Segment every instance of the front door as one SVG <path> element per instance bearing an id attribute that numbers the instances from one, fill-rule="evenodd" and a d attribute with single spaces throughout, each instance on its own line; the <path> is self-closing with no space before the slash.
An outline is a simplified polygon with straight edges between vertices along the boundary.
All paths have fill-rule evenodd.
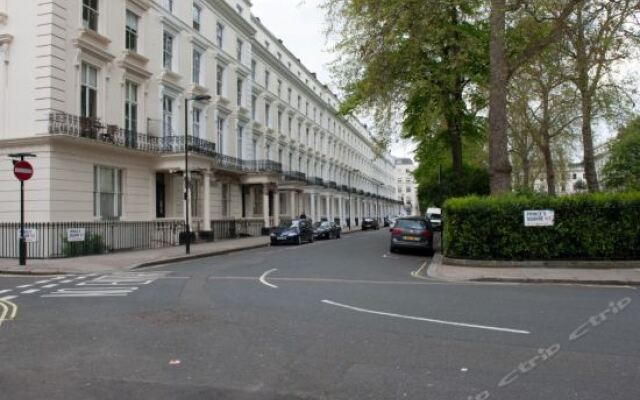
<path id="1" fill-rule="evenodd" d="M 165 177 L 164 173 L 157 173 L 156 176 L 156 218 L 166 218 L 166 192 Z"/>

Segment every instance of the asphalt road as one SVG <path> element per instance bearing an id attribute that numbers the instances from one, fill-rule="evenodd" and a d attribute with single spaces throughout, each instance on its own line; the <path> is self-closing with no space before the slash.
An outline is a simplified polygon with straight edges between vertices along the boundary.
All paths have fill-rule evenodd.
<path id="1" fill-rule="evenodd" d="M 580 399 L 640 399 L 640 293 L 637 289 L 559 285 L 453 284 L 415 278 L 411 276 L 427 259 L 417 254 L 388 254 L 388 231 L 351 234 L 340 239 L 307 245 L 265 248 L 116 275 L 80 275 L 50 278 L 0 277 L 0 378 L 0 399 L 239 399 L 243 400 L 360 399 Z"/>

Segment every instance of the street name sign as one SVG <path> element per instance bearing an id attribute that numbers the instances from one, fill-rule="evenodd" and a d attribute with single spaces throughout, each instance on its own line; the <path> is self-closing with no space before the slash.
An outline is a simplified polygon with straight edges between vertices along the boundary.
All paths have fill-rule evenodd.
<path id="1" fill-rule="evenodd" d="M 555 215 L 554 210 L 525 210 L 524 213 L 524 223 L 525 227 L 536 227 L 553 226 L 555 221 Z"/>
<path id="2" fill-rule="evenodd" d="M 81 242 L 85 241 L 86 229 L 84 228 L 71 228 L 67 229 L 67 241 L 70 242 Z"/>

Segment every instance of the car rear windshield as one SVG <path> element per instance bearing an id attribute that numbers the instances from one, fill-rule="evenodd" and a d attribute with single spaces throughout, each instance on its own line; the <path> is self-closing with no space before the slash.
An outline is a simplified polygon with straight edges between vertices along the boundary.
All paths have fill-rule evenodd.
<path id="1" fill-rule="evenodd" d="M 426 225 L 425 221 L 421 220 L 420 220 L 399 219 L 396 223 L 396 227 L 400 228 L 411 229 L 425 229 Z"/>
<path id="2" fill-rule="evenodd" d="M 441 219 L 441 214 L 430 214 L 429 218 L 432 219 L 437 219 L 437 220 Z"/>

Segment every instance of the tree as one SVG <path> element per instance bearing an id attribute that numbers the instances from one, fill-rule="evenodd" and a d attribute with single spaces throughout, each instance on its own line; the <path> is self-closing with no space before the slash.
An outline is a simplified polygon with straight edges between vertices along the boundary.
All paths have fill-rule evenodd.
<path id="1" fill-rule="evenodd" d="M 447 199 L 454 197 L 459 197 L 469 195 L 487 195 L 490 193 L 489 182 L 489 176 L 486 168 L 481 168 L 467 165 L 463 165 L 463 174 L 455 174 L 451 167 L 443 168 L 442 172 L 434 170 L 419 183 L 418 194 L 421 209 L 425 209 L 431 206 L 442 206 Z"/>
<path id="2" fill-rule="evenodd" d="M 610 157 L 605 166 L 603 171 L 604 177 L 604 182 L 607 188 L 618 190 L 640 190 L 640 117 L 637 117 L 630 121 L 627 126 L 620 130 L 618 136 L 612 143 L 610 147 Z"/>
<path id="3" fill-rule="evenodd" d="M 491 193 L 496 194 L 511 191 L 511 173 L 512 169 L 508 154 L 507 115 L 507 86 L 512 75 L 523 65 L 550 45 L 561 38 L 567 20 L 574 8 L 586 0 L 563 0 L 561 12 L 556 16 L 540 15 L 535 1 L 517 0 L 511 6 L 507 7 L 506 0 L 490 0 L 490 51 L 489 114 L 489 164 L 491 180 Z M 507 48 L 507 15 L 508 11 L 513 15 L 509 22 L 510 26 L 517 25 L 518 19 L 524 16 L 534 15 L 534 21 L 540 21 L 529 37 L 518 37 L 515 43 L 509 42 L 512 47 Z"/>
<path id="4" fill-rule="evenodd" d="M 421 148 L 433 146 L 446 147 L 455 173 L 462 173 L 464 136 L 480 135 L 482 120 L 475 114 L 483 105 L 482 96 L 477 95 L 478 83 L 483 81 L 486 74 L 486 26 L 479 17 L 482 0 L 460 0 L 448 2 L 437 0 L 399 0 L 382 2 L 377 0 L 325 0 L 324 4 L 330 25 L 328 34 L 337 33 L 339 37 L 335 50 L 342 56 L 333 69 L 346 96 L 340 111 L 344 114 L 373 108 L 378 130 L 387 136 L 391 118 L 400 115 L 403 123 L 403 136 L 416 140 Z"/>
<path id="5" fill-rule="evenodd" d="M 620 109 L 620 105 L 626 98 L 625 90 L 618 84 L 612 75 L 613 69 L 616 63 L 629 57 L 640 34 L 640 29 L 635 19 L 640 15 L 640 2 L 636 0 L 591 0 L 576 9 L 569 20 L 567 28 L 568 36 L 566 43 L 566 53 L 571 63 L 573 73 L 571 77 L 580 95 L 582 122 L 581 130 L 586 181 L 589 191 L 595 191 L 599 189 L 595 165 L 592 125 L 595 118 L 609 115 Z"/>

